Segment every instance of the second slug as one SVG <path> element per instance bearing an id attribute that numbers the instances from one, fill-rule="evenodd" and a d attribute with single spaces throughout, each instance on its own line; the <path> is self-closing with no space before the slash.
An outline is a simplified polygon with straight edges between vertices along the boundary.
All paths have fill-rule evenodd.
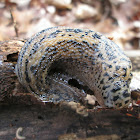
<path id="1" fill-rule="evenodd" d="M 45 102 L 73 101 L 78 102 L 82 100 L 87 94 L 94 94 L 98 101 L 100 105 L 110 107 L 118 108 L 127 107 L 130 102 L 130 94 L 129 85 L 132 77 L 131 70 L 132 68 L 130 60 L 124 53 L 115 43 L 104 36 L 91 30 L 85 29 L 73 29 L 66 27 L 54 27 L 43 30 L 35 35 L 27 41 L 21 50 L 16 67 L 16 73 L 21 84 L 40 99 Z"/>

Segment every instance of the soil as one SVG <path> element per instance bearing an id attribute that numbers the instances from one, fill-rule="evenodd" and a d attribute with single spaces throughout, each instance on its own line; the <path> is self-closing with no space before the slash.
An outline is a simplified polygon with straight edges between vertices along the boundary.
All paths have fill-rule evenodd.
<path id="1" fill-rule="evenodd" d="M 117 140 L 115 139 L 132 140 L 138 140 L 140 137 L 140 120 L 135 117 L 130 116 L 126 115 L 126 111 L 114 110 L 101 110 L 91 111 L 87 117 L 82 117 L 84 116 L 78 115 L 75 111 L 58 105 L 50 104 L 45 105 L 41 104 L 34 105 L 16 104 L 7 105 L 2 104 L 0 107 L 0 140 L 16 140 L 16 132 L 19 127 L 23 127 L 23 131 L 18 134 L 22 136 L 25 136 L 27 140 L 31 139 L 36 140 L 53 140 L 58 139 L 64 140 L 70 136 L 70 140 L 90 138 L 97 140 L 101 135 L 100 139 L 110 139 Z M 135 107 L 134 111 L 139 111 L 139 109 Z"/>

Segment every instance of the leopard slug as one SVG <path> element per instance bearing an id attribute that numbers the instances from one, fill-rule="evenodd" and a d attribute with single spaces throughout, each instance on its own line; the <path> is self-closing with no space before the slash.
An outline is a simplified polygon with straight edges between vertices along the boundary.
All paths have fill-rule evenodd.
<path id="1" fill-rule="evenodd" d="M 78 102 L 82 101 L 84 97 L 88 94 L 95 95 L 99 104 L 103 106 L 118 108 L 127 107 L 130 102 L 130 91 L 129 86 L 132 76 L 131 70 L 132 68 L 131 61 L 117 45 L 112 41 L 106 37 L 99 33 L 91 30 L 85 29 L 74 29 L 66 27 L 53 27 L 41 31 L 28 40 L 22 48 L 19 54 L 18 61 L 15 70 L 19 80 L 22 85 L 27 88 L 27 90 L 33 94 L 44 102 L 52 102 L 57 103 L 63 101 L 73 101 Z"/>

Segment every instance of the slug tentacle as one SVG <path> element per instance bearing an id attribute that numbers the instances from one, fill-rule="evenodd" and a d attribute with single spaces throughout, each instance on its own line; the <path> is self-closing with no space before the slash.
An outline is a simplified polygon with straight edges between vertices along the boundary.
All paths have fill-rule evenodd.
<path id="1" fill-rule="evenodd" d="M 20 82 L 32 93 L 39 97 L 43 101 L 47 102 L 74 101 L 78 102 L 84 98 L 88 94 L 95 94 L 96 97 L 100 105 L 104 106 L 104 104 L 109 107 L 124 107 L 129 105 L 130 99 L 130 95 L 129 86 L 132 75 L 131 72 L 131 63 L 129 59 L 123 52 L 115 43 L 99 33 L 86 29 L 73 29 L 66 27 L 52 27 L 54 28 L 49 28 L 38 33 L 26 42 L 21 51 L 18 60 L 16 68 L 16 72 Z M 71 79 L 73 82 L 71 83 Z"/>

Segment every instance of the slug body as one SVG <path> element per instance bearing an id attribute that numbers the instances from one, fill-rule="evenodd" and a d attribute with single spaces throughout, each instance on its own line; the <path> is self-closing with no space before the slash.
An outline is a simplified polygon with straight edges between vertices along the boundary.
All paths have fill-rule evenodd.
<path id="1" fill-rule="evenodd" d="M 131 70 L 131 63 L 129 59 L 119 47 L 115 43 L 104 36 L 91 30 L 85 29 L 73 29 L 66 27 L 54 27 L 43 30 L 35 35 L 27 41 L 21 50 L 16 67 L 16 73 L 22 85 L 28 89 L 28 91 L 39 97 L 42 101 L 47 102 L 73 101 L 78 102 L 84 98 L 88 94 L 94 94 L 99 104 L 104 105 L 108 107 L 120 108 L 128 106 L 130 101 L 130 94 L 129 85 L 132 77 Z"/>

